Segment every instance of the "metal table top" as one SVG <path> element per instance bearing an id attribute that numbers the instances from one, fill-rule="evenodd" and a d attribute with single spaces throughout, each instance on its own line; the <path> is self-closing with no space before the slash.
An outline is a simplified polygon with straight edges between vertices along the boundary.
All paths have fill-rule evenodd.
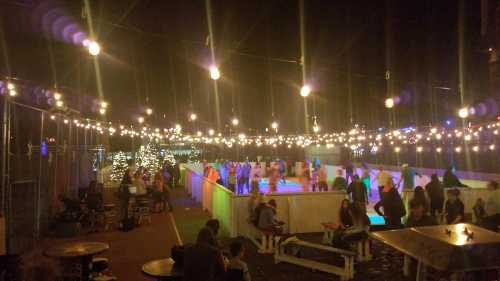
<path id="1" fill-rule="evenodd" d="M 173 259 L 169 258 L 164 259 L 154 260 L 144 264 L 142 268 L 143 273 L 150 276 L 159 278 L 176 277 L 181 277 L 183 274 L 182 270 L 175 267 L 174 266 L 175 263 Z"/>
<path id="2" fill-rule="evenodd" d="M 46 256 L 57 258 L 69 258 L 89 256 L 98 254 L 103 252 L 109 249 L 109 245 L 105 243 L 97 242 L 77 242 L 73 243 L 69 243 L 60 245 L 48 248 L 45 252 Z"/>
<path id="3" fill-rule="evenodd" d="M 396 230 L 376 232 L 371 233 L 370 236 L 392 247 L 405 254 L 421 261 L 426 265 L 433 267 L 439 270 L 450 271 L 468 271 L 500 267 L 500 234 L 475 226 L 468 224 L 458 224 L 456 225 L 445 225 L 410 228 Z M 468 231 L 464 232 L 466 227 Z"/>

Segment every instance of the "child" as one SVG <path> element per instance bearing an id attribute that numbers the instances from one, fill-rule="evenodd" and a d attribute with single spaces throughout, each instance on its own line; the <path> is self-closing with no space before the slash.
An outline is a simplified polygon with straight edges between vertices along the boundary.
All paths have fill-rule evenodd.
<path id="1" fill-rule="evenodd" d="M 245 249 L 242 243 L 238 241 L 233 241 L 230 246 L 230 250 L 231 256 L 228 267 L 229 271 L 234 270 L 241 270 L 243 273 L 243 280 L 246 281 L 251 281 L 251 279 L 248 268 L 247 264 L 241 260 L 243 258 L 245 251 Z"/>
<path id="2" fill-rule="evenodd" d="M 460 192 L 459 190 L 455 188 L 447 191 L 448 199 L 446 202 L 445 207 L 445 213 L 446 223 L 449 224 L 456 224 L 464 221 L 464 206 L 463 202 L 459 199 Z"/>

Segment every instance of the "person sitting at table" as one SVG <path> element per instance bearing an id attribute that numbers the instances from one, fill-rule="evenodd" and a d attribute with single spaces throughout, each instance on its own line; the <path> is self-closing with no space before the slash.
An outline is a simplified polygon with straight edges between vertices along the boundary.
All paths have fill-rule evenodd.
<path id="1" fill-rule="evenodd" d="M 339 211 L 339 227 L 342 229 L 346 229 L 352 226 L 353 226 L 353 221 L 350 212 L 350 206 L 351 204 L 348 199 L 343 199 L 341 205 L 341 207 Z"/>
<path id="2" fill-rule="evenodd" d="M 379 215 L 384 217 L 387 226 L 391 228 L 401 228 L 401 218 L 406 215 L 406 211 L 402 200 L 397 190 L 394 186 L 386 186 L 383 191 L 381 200 L 375 204 L 374 209 Z M 382 213 L 380 209 L 382 207 L 383 211 Z M 392 182 L 392 179 L 389 180 Z"/>
<path id="3" fill-rule="evenodd" d="M 183 270 L 184 276 L 183 280 L 194 281 L 211 281 L 222 280 L 225 273 L 225 264 L 222 252 L 211 244 L 213 240 L 213 233 L 206 226 L 199 231 L 195 245 L 188 246 L 185 248 L 184 257 L 184 265 Z"/>
<path id="4" fill-rule="evenodd" d="M 337 229 L 334 233 L 332 241 L 332 245 L 335 247 L 345 249 L 349 249 L 352 242 L 361 240 L 366 238 L 369 230 L 370 220 L 366 214 L 364 206 L 360 202 L 355 202 L 349 205 L 349 213 L 352 220 L 353 225 L 345 229 Z"/>
<path id="5" fill-rule="evenodd" d="M 217 239 L 218 232 L 220 228 L 220 224 L 219 220 L 215 219 L 211 219 L 206 222 L 205 227 L 206 228 L 210 230 L 213 236 L 213 240 L 211 243 L 212 246 L 219 248 L 221 248 L 220 244 Z"/>
<path id="6" fill-rule="evenodd" d="M 232 271 L 240 271 L 243 278 L 238 280 L 247 281 L 251 281 L 251 277 L 246 263 L 242 261 L 245 253 L 245 249 L 243 245 L 240 241 L 233 241 L 230 246 L 230 250 L 231 258 L 229 259 L 228 270 L 228 275 L 226 280 L 234 280 L 232 275 Z"/>
<path id="7" fill-rule="evenodd" d="M 405 226 L 408 227 L 413 227 L 428 226 L 437 225 L 437 223 L 435 219 L 427 213 L 425 203 L 420 200 L 414 198 L 410 201 L 409 205 L 410 209 L 410 214 L 407 221 Z"/>
<path id="8" fill-rule="evenodd" d="M 417 186 L 414 190 L 414 194 L 412 200 L 420 201 L 419 202 L 423 205 L 425 209 L 425 213 L 428 213 L 430 208 L 430 204 L 429 201 L 426 196 L 425 191 L 422 186 Z"/>
<path id="9" fill-rule="evenodd" d="M 468 186 L 460 182 L 459 178 L 456 176 L 455 172 L 455 168 L 454 166 L 450 166 L 445 172 L 443 176 L 443 184 L 445 188 L 446 188 L 467 187 L 469 187 Z"/>
<path id="10" fill-rule="evenodd" d="M 451 189 L 447 191 L 448 199 L 445 204 L 445 213 L 446 223 L 449 224 L 455 224 L 460 223 L 464 221 L 464 206 L 463 202 L 459 199 L 460 192 L 459 190 L 455 188 L 456 189 Z"/>
<path id="11" fill-rule="evenodd" d="M 278 235 L 282 234 L 284 222 L 280 221 L 276 219 L 277 207 L 276 201 L 272 198 L 260 211 L 258 222 L 258 228 L 264 230 L 271 231 Z"/>

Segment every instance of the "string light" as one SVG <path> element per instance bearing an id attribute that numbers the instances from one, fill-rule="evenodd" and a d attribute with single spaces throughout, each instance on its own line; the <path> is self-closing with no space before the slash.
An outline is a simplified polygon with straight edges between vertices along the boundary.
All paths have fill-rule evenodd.
<path id="1" fill-rule="evenodd" d="M 300 95 L 303 97 L 308 97 L 310 95 L 311 91 L 311 89 L 309 85 L 306 85 L 302 86 L 302 87 L 300 91 Z"/>
<path id="2" fill-rule="evenodd" d="M 479 146 L 475 146 L 472 148 L 474 152 L 478 152 L 479 150 Z"/>
<path id="3" fill-rule="evenodd" d="M 419 146 L 416 148 L 417 152 L 421 153 L 423 151 L 423 147 Z"/>
<path id="4" fill-rule="evenodd" d="M 238 126 L 239 122 L 238 118 L 233 118 L 232 121 L 232 125 L 234 126 Z"/>
<path id="5" fill-rule="evenodd" d="M 147 115 L 151 115 L 153 112 L 154 111 L 150 108 L 146 108 L 148 109 L 146 111 Z"/>
<path id="6" fill-rule="evenodd" d="M 495 151 L 495 145 L 493 144 L 492 143 L 489 147 L 489 149 L 493 151 L 494 149 Z"/>
<path id="7" fill-rule="evenodd" d="M 219 69 L 215 66 L 211 66 L 210 69 L 210 76 L 212 80 L 218 80 L 220 77 L 220 73 Z"/>
<path id="8" fill-rule="evenodd" d="M 63 107 L 64 103 L 62 100 L 57 100 L 56 102 L 56 106 L 59 107 Z"/>
<path id="9" fill-rule="evenodd" d="M 100 54 L 101 48 L 99 44 L 97 42 L 93 41 L 89 41 L 87 44 L 88 51 L 92 56 L 96 56 Z"/>
<path id="10" fill-rule="evenodd" d="M 9 95 L 12 97 L 16 96 L 17 94 L 16 90 L 9 90 Z"/>
<path id="11" fill-rule="evenodd" d="M 106 109 L 104 108 L 100 108 L 99 111 L 100 114 L 103 115 L 106 113 Z"/>
<path id="12" fill-rule="evenodd" d="M 139 117 L 138 120 L 138 121 L 141 125 L 144 121 L 144 118 L 143 117 Z"/>
<path id="13" fill-rule="evenodd" d="M 441 153 L 442 152 L 442 148 L 441 147 L 437 147 L 436 150 L 437 153 Z"/>
<path id="14" fill-rule="evenodd" d="M 8 84 L 7 82 L 7 89 L 10 91 L 15 90 L 15 85 L 14 84 L 9 82 Z"/>
<path id="15" fill-rule="evenodd" d="M 195 113 L 191 113 L 189 117 L 191 121 L 195 121 L 197 119 L 197 115 Z"/>
<path id="16" fill-rule="evenodd" d="M 469 109 L 466 107 L 459 109 L 458 114 L 459 117 L 463 119 L 467 118 L 469 115 Z"/>
<path id="17" fill-rule="evenodd" d="M 387 98 L 385 101 L 385 107 L 391 109 L 389 108 L 393 108 L 395 104 L 394 99 L 392 98 Z"/>

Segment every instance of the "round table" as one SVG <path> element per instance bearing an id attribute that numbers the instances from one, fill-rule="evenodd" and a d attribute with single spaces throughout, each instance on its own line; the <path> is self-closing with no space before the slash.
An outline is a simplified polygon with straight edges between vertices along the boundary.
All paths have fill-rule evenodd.
<path id="1" fill-rule="evenodd" d="M 169 258 L 163 259 L 155 260 L 145 263 L 142 268 L 142 272 L 148 276 L 155 277 L 159 280 L 181 280 L 183 275 L 182 269 L 175 267 L 175 263 L 173 259 Z"/>
<path id="2" fill-rule="evenodd" d="M 45 255 L 49 257 L 63 259 L 79 258 L 82 269 L 81 276 L 81 281 L 88 281 L 90 276 L 90 265 L 93 256 L 101 253 L 109 249 L 109 245 L 105 243 L 97 242 L 75 242 L 73 243 L 69 243 L 63 244 L 48 248 L 45 252 Z"/>

